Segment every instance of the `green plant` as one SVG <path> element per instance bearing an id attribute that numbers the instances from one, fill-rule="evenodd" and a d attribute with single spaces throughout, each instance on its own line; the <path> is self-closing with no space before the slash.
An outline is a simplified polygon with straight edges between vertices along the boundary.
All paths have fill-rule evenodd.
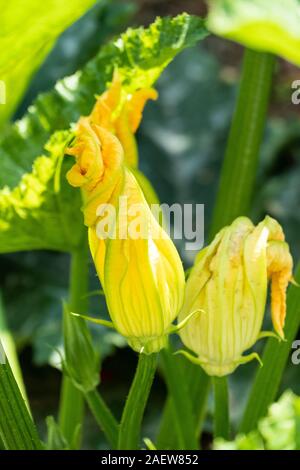
<path id="1" fill-rule="evenodd" d="M 285 311 L 285 292 L 289 282 L 299 281 L 299 269 L 291 276 L 291 260 L 281 226 L 270 218 L 256 227 L 244 217 L 236 231 L 227 227 L 237 218 L 251 214 L 260 161 L 260 155 L 277 55 L 299 64 L 299 37 L 294 29 L 300 10 L 299 1 L 287 0 L 284 7 L 272 7 L 266 0 L 247 2 L 228 0 L 211 0 L 207 19 L 184 14 L 171 18 L 159 18 L 147 28 L 131 28 L 102 47 L 82 69 L 58 82 L 53 90 L 40 95 L 22 118 L 14 123 L 8 122 L 32 75 L 60 32 L 94 2 L 74 4 L 72 14 L 51 4 L 42 30 L 32 25 L 32 31 L 14 49 L 14 56 L 4 55 L 0 68 L 0 79 L 6 79 L 9 88 L 19 70 L 9 64 L 23 56 L 22 78 L 14 98 L 0 115 L 3 132 L 0 139 L 0 252 L 4 254 L 35 250 L 52 250 L 67 254 L 71 259 L 67 300 L 60 311 L 64 343 L 59 366 L 63 374 L 57 423 L 53 417 L 47 418 L 48 434 L 47 444 L 42 443 L 24 399 L 26 394 L 10 336 L 11 352 L 6 345 L 8 360 L 0 361 L 0 438 L 5 449 L 81 449 L 86 404 L 104 435 L 108 446 L 115 449 L 137 449 L 142 447 L 142 422 L 157 369 L 161 372 L 168 390 L 156 443 L 146 440 L 152 448 L 199 449 L 211 382 L 213 386 L 215 448 L 246 449 L 299 448 L 298 399 L 287 393 L 278 404 L 274 404 L 292 343 L 299 328 L 298 308 L 300 292 L 296 284 L 288 288 L 287 300 L 287 318 L 284 331 L 286 342 L 282 342 Z M 187 307 L 181 310 L 184 293 L 184 277 L 181 262 L 172 241 L 164 235 L 161 212 L 156 219 L 150 212 L 149 205 L 159 200 L 154 188 L 138 166 L 138 154 L 135 136 L 146 100 L 157 96 L 152 88 L 164 70 L 179 53 L 207 37 L 212 32 L 245 45 L 240 82 L 222 166 L 220 181 L 210 225 L 209 245 L 199 254 L 186 284 Z M 116 329 L 139 355 L 137 368 L 121 416 L 115 416 L 103 398 L 100 373 L 102 359 L 88 327 Z M 265 308 L 268 278 L 272 278 L 272 309 L 274 328 L 280 338 L 270 337 L 262 355 L 263 368 L 257 370 L 237 436 L 234 441 L 229 442 L 233 430 L 227 376 L 240 364 L 248 362 L 243 353 L 254 341 L 242 341 L 252 326 L 255 338 L 276 335 L 260 331 Z M 140 201 L 145 225 L 160 232 L 159 242 L 150 234 L 140 243 L 133 238 L 106 240 L 97 231 L 103 216 L 98 207 L 100 203 L 111 203 L 118 214 L 121 210 L 117 197 L 129 196 L 129 205 Z M 90 316 L 89 253 L 87 240 L 101 284 L 102 305 L 104 296 L 112 321 Z M 184 334 L 195 335 L 200 317 L 207 326 L 208 352 L 195 350 L 199 358 L 183 350 L 184 358 L 177 356 L 171 336 L 179 332 L 185 344 L 190 344 Z M 230 316 L 232 334 L 225 349 L 230 357 L 224 359 L 225 326 L 221 320 L 212 328 L 207 319 L 215 307 L 221 313 L 226 293 L 232 292 Z M 289 437 L 286 442 L 279 441 L 278 415 L 283 415 L 289 424 Z M 237 332 L 234 320 L 237 313 L 251 318 L 246 330 Z M 7 11 L 6 25 L 11 29 L 15 16 L 16 1 Z M 232 344 L 243 343 L 238 359 L 230 363 Z M 115 228 L 129 231 L 131 220 L 127 215 Z M 1 306 L 0 336 L 9 335 Z M 263 237 L 266 230 L 269 235 L 254 246 L 253 233 Z M 238 281 L 241 277 L 244 291 L 239 297 Z M 194 278 L 198 261 L 201 268 L 195 283 Z M 218 348 L 221 352 L 221 363 L 216 359 Z M 34 13 L 41 20 L 41 12 L 35 8 Z M 52 21 L 59 25 L 53 34 Z M 172 323 L 181 309 L 177 324 Z M 256 351 L 248 357 L 259 357 Z M 187 357 L 198 365 L 189 364 Z"/>

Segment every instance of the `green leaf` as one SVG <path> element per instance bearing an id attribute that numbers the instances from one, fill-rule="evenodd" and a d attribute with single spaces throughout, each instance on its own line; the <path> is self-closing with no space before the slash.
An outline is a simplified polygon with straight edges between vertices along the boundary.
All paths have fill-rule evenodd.
<path id="1" fill-rule="evenodd" d="M 270 52 L 280 56 L 300 66 L 300 31 L 299 27 L 300 17 L 300 0 L 284 0 L 273 2 L 269 0 L 211 0 L 207 26 L 214 33 L 227 38 L 238 42 L 248 47 L 261 51 Z"/>
<path id="2" fill-rule="evenodd" d="M 58 0 L 27 0 L 25 8 L 23 0 L 12 0 L 8 3 L 4 0 L 0 0 L 1 16 L 1 28 L 0 47 L 1 51 L 0 64 L 0 79 L 4 81 L 6 89 L 6 105 L 0 107 L 0 125 L 12 115 L 27 86 L 28 81 L 54 45 L 56 39 L 65 29 L 75 21 L 90 7 L 94 4 L 96 0 L 74 0 L 70 2 L 62 2 Z"/>
<path id="3" fill-rule="evenodd" d="M 183 14 L 173 18 L 159 18 L 148 28 L 129 29 L 117 39 L 102 47 L 97 55 L 82 70 L 58 82 L 53 90 L 39 96 L 24 118 L 8 129 L 0 143 L 0 153 L 1 159 L 0 170 L 0 187 L 5 184 L 11 187 L 15 186 L 24 172 L 29 172 L 35 158 L 42 153 L 44 145 L 55 130 L 67 130 L 71 123 L 76 122 L 80 116 L 89 114 L 95 102 L 95 96 L 103 92 L 111 80 L 115 67 L 119 69 L 129 88 L 136 89 L 142 86 L 151 86 L 160 75 L 169 62 L 182 50 L 193 45 L 208 34 L 204 26 L 204 21 L 200 18 Z"/>
<path id="4" fill-rule="evenodd" d="M 66 440 L 62 433 L 60 428 L 58 424 L 56 422 L 54 417 L 49 415 L 46 419 L 47 431 L 47 450 L 68 450 L 68 445 Z"/>
<path id="5" fill-rule="evenodd" d="M 21 393 L 16 382 L 0 341 L 0 437 L 6 450 L 34 450 L 41 449 L 42 445 L 40 441 L 34 424 L 28 411 Z"/>
<path id="6" fill-rule="evenodd" d="M 66 168 L 71 162 L 63 158 L 65 146 L 70 138 L 70 132 L 57 132 L 47 146 L 48 156 L 44 155 L 37 158 L 34 163 L 32 172 L 24 174 L 18 186 L 12 190 L 5 186 L 0 192 L 0 252 L 14 252 L 22 250 L 41 249 L 54 249 L 62 251 L 72 251 L 78 244 L 83 232 L 83 224 L 81 214 L 79 210 L 80 204 L 80 195 L 64 182 Z M 61 192 L 61 185 L 65 187 Z"/>
<path id="7" fill-rule="evenodd" d="M 239 434 L 233 442 L 229 442 L 219 439 L 215 440 L 215 449 L 238 450 L 294 450 L 299 449 L 299 439 L 297 433 L 299 429 L 300 411 L 300 397 L 296 396 L 290 391 L 286 391 L 277 403 L 273 403 L 269 408 L 268 415 L 259 421 L 257 430 L 252 431 L 248 434 Z"/>
<path id="8" fill-rule="evenodd" d="M 79 192 L 70 188 L 65 179 L 66 170 L 72 159 L 62 162 L 63 149 L 71 136 L 68 132 L 55 134 L 47 146 L 48 156 L 42 156 L 45 143 L 55 131 L 67 129 L 82 115 L 89 114 L 95 101 L 95 95 L 103 92 L 112 77 L 114 70 L 118 68 L 128 89 L 133 90 L 143 86 L 151 86 L 174 56 L 186 47 L 191 46 L 207 35 L 203 19 L 184 14 L 172 18 L 159 18 L 148 28 L 130 29 L 119 38 L 103 47 L 95 58 L 86 65 L 81 72 L 66 78 L 57 84 L 54 90 L 39 97 L 23 119 L 10 127 L 0 142 L 0 187 L 6 185 L 0 193 L 0 253 L 22 250 L 43 248 L 70 251 L 79 243 L 81 222 Z"/>

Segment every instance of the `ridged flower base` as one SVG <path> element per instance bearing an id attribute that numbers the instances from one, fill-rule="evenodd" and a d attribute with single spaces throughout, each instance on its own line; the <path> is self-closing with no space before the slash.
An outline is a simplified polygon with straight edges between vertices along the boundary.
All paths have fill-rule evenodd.
<path id="1" fill-rule="evenodd" d="M 129 346 L 137 352 L 139 353 L 150 354 L 158 352 L 167 346 L 167 335 L 163 335 L 165 336 L 157 337 L 150 337 L 138 338 L 132 337 L 127 339 Z"/>

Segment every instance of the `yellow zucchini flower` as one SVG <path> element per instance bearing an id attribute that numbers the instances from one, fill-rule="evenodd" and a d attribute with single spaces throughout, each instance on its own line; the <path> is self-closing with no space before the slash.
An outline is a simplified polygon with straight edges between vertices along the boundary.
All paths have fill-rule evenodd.
<path id="1" fill-rule="evenodd" d="M 184 288 L 184 274 L 181 261 L 173 243 L 156 220 L 133 173 L 124 163 L 123 147 L 117 137 L 110 131 L 94 123 L 88 118 L 83 118 L 79 121 L 75 146 L 67 152 L 75 156 L 76 162 L 66 176 L 70 184 L 82 189 L 84 220 L 88 227 L 90 249 L 106 298 L 108 308 L 114 327 L 125 337 L 132 348 L 139 352 L 150 353 L 158 351 L 166 345 L 167 336 L 172 328 L 171 324 L 178 314 L 183 302 Z M 108 219 L 106 212 L 113 208 L 115 217 Z M 104 236 L 107 224 L 109 236 Z"/>
<path id="2" fill-rule="evenodd" d="M 286 312 L 286 289 L 292 278 L 293 261 L 281 227 L 277 221 L 267 216 L 263 221 L 256 226 L 246 217 L 239 217 L 229 226 L 222 229 L 216 236 L 210 245 L 199 252 L 186 284 L 186 292 L 184 304 L 178 319 L 182 320 L 193 311 L 201 308 L 205 312 L 193 317 L 181 331 L 180 335 L 184 345 L 197 355 L 181 352 L 194 362 L 200 364 L 209 375 L 222 376 L 233 372 L 237 366 L 259 357 L 254 353 L 244 356 L 244 352 L 253 346 L 257 339 L 275 334 L 271 332 L 261 332 L 267 297 L 268 280 L 271 284 L 271 306 L 273 326 L 279 338 L 284 338 L 283 330 Z"/>
<path id="3" fill-rule="evenodd" d="M 125 91 L 120 78 L 116 72 L 110 88 L 106 91 L 98 98 L 90 117 L 91 122 L 110 131 L 116 135 L 121 143 L 124 151 L 125 163 L 132 168 L 136 168 L 138 163 L 138 155 L 135 134 L 140 124 L 144 107 L 148 99 L 157 100 L 157 92 L 152 88 L 148 88 L 140 89 L 131 94 Z"/>

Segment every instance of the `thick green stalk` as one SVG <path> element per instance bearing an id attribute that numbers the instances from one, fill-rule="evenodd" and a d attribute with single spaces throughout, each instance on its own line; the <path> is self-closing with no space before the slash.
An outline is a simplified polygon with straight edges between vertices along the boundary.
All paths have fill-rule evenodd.
<path id="1" fill-rule="evenodd" d="M 140 353 L 136 372 L 123 412 L 120 427 L 118 448 L 121 450 L 135 450 L 139 448 L 140 444 L 140 437 L 142 420 L 154 377 L 157 365 L 157 354 L 146 355 Z"/>
<path id="2" fill-rule="evenodd" d="M 253 194 L 259 159 L 259 150 L 264 131 L 275 60 L 271 55 L 246 49 L 244 54 L 240 86 L 236 106 L 233 117 L 226 149 L 221 175 L 220 184 L 211 226 L 209 239 L 211 240 L 220 229 L 231 222 L 237 217 L 248 213 Z M 227 382 L 223 381 L 222 385 L 216 385 L 217 380 L 214 380 L 216 420 L 221 420 L 219 405 L 217 401 L 219 395 L 224 398 L 228 395 Z M 223 422 L 227 422 L 225 416 Z"/>
<path id="3" fill-rule="evenodd" d="M 70 378 L 64 374 L 62 379 L 60 399 L 59 410 L 59 425 L 62 432 L 69 445 L 72 447 L 80 448 L 81 440 L 81 428 L 83 420 L 84 410 L 84 403 L 82 394 L 73 384 Z M 74 442 L 74 437 L 76 433 L 76 445 Z"/>
<path id="4" fill-rule="evenodd" d="M 109 409 L 96 389 L 91 391 L 86 393 L 85 397 L 90 409 L 98 424 L 103 431 L 112 447 L 112 449 L 116 449 L 118 445 L 119 426 L 117 422 Z"/>
<path id="5" fill-rule="evenodd" d="M 269 338 L 262 357 L 263 366 L 257 373 L 252 388 L 240 428 L 240 432 L 247 433 L 254 429 L 257 425 L 259 419 L 265 416 L 271 403 L 275 400 L 287 361 L 292 351 L 292 344 L 300 327 L 300 288 L 295 286 L 290 286 L 287 297 L 287 314 L 286 323 L 284 328 L 286 341 L 279 342 L 275 339 Z M 300 262 L 297 268 L 295 277 L 298 283 L 300 282 Z"/>
<path id="6" fill-rule="evenodd" d="M 74 432 L 78 432 L 78 427 L 82 425 L 84 410 L 84 401 L 82 393 L 75 387 L 70 379 L 64 373 L 63 377 L 59 410 L 59 423 L 63 434 L 70 444 L 73 440 Z M 86 239 L 81 247 L 71 255 L 70 280 L 70 294 L 69 303 L 70 311 L 83 314 L 86 313 L 88 301 L 86 295 L 88 291 L 88 249 Z M 80 441 L 77 445 L 80 446 Z"/>
<path id="7" fill-rule="evenodd" d="M 244 56 L 239 93 L 230 131 L 222 169 L 220 183 L 209 236 L 211 240 L 221 228 L 230 223 L 237 217 L 248 213 L 253 194 L 258 164 L 259 150 L 263 135 L 269 99 L 275 60 L 273 56 L 265 53 L 261 53 L 246 49 Z M 218 402 L 219 399 L 226 401 L 226 394 L 228 397 L 227 383 L 223 380 L 221 384 L 216 378 L 214 382 L 215 398 L 215 415 L 216 425 L 215 432 L 227 434 L 229 425 L 228 414 Z"/>
<path id="8" fill-rule="evenodd" d="M 201 434 L 203 421 L 204 420 L 209 390 L 209 376 L 198 366 L 181 357 L 176 358 L 184 363 L 177 363 L 177 366 L 181 368 L 181 374 L 184 374 L 184 380 L 186 381 L 189 393 L 189 399 L 193 408 L 193 413 L 195 417 L 196 437 L 199 440 Z M 165 405 L 159 431 L 157 438 L 157 449 L 169 449 L 178 450 L 182 449 L 183 443 L 181 434 L 178 430 L 172 398 L 169 396 Z"/>
<path id="9" fill-rule="evenodd" d="M 184 377 L 179 358 L 174 358 L 170 350 L 164 349 L 161 353 L 161 357 L 163 365 L 164 374 L 172 404 L 174 418 L 182 450 L 194 450 L 200 448 L 197 441 L 196 424 L 196 418 L 193 412 L 193 407 L 190 399 L 188 387 Z"/>
<path id="10" fill-rule="evenodd" d="M 37 432 L 26 405 L 13 374 L 8 361 L 3 353 L 2 347 L 0 342 L 0 430 L 0 437 L 5 449 L 10 450 L 37 450 L 42 448 Z"/>
<path id="11" fill-rule="evenodd" d="M 219 189 L 215 206 L 210 233 L 212 237 L 223 227 L 233 221 L 236 217 L 247 214 L 252 198 L 258 163 L 259 150 L 264 130 L 274 66 L 274 57 L 268 54 L 256 52 L 246 49 L 244 56 L 240 87 L 236 106 L 232 122 L 222 170 Z"/>
<path id="12" fill-rule="evenodd" d="M 229 409 L 228 390 L 227 377 L 213 377 L 212 382 L 213 382 L 214 396 L 215 409 L 214 410 L 214 438 L 221 437 L 228 440 L 229 438 Z"/>
<path id="13" fill-rule="evenodd" d="M 210 231 L 209 240 L 224 226 L 230 223 L 238 216 L 247 214 L 253 194 L 258 162 L 259 149 L 264 129 L 274 66 L 274 59 L 271 55 L 246 49 L 244 55 L 240 86 L 235 110 L 232 122 L 224 160 L 219 188 Z M 197 401 L 199 396 L 206 397 L 210 386 L 210 379 L 203 373 L 202 377 L 194 391 L 193 395 Z M 165 420 L 162 429 L 175 429 L 172 412 L 164 413 Z"/>

